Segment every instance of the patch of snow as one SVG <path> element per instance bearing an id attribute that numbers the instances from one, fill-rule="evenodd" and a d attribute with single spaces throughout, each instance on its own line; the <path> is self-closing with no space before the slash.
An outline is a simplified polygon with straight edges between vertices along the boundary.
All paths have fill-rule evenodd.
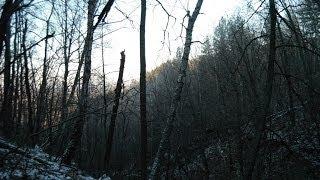
<path id="1" fill-rule="evenodd" d="M 12 144 L 8 143 L 0 137 L 0 143 L 4 145 L 4 147 L 0 146 L 0 158 L 4 158 L 3 164 L 0 168 L 0 179 L 29 179 L 52 180 L 68 179 L 91 180 L 95 180 L 95 178 L 87 175 L 80 170 L 75 167 L 67 166 L 63 165 L 58 161 L 53 161 L 53 159 L 57 159 L 44 152 L 39 146 L 35 146 L 34 148 L 30 149 L 25 149 L 19 148 Z M 106 175 L 104 175 L 98 179 L 101 180 L 111 180 L 111 178 Z M 16 150 L 19 149 L 19 154 Z"/>
<path id="2" fill-rule="evenodd" d="M 105 174 L 98 179 L 99 180 L 110 180 L 112 179 Z"/>

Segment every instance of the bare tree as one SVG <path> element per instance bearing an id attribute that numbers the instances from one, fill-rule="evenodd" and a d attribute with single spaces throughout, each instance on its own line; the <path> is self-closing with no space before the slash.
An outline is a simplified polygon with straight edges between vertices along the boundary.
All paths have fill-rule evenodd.
<path id="1" fill-rule="evenodd" d="M 191 46 L 192 42 L 192 34 L 194 25 L 197 18 L 199 14 L 203 1 L 204 0 L 198 0 L 194 10 L 191 16 L 190 15 L 188 11 L 187 15 L 188 19 L 188 24 L 186 30 L 186 36 L 185 40 L 183 53 L 180 66 L 179 72 L 179 76 L 177 82 L 177 86 L 175 90 L 173 99 L 171 103 L 170 110 L 169 114 L 168 115 L 165 127 L 162 132 L 162 135 L 160 143 L 154 160 L 149 178 L 150 179 L 154 179 L 159 167 L 161 164 L 161 159 L 162 159 L 165 152 L 167 151 L 169 138 L 171 134 L 173 123 L 175 119 L 176 114 L 179 102 L 180 102 L 182 89 L 184 85 L 184 80 L 186 76 L 186 72 L 187 70 L 190 51 Z"/>
<path id="2" fill-rule="evenodd" d="M 118 112 L 119 103 L 123 84 L 123 76 L 125 60 L 125 51 L 122 51 L 121 54 L 120 65 L 118 78 L 117 83 L 115 90 L 115 94 L 114 98 L 113 103 L 111 118 L 110 122 L 109 127 L 106 145 L 105 158 L 105 167 L 108 168 L 109 168 L 110 159 L 111 157 L 111 153 L 112 149 L 114 132 L 115 128 L 115 124 Z"/>
<path id="3" fill-rule="evenodd" d="M 27 6 L 25 5 L 22 6 L 21 3 L 24 1 L 22 0 L 6 0 L 2 8 L 3 9 L 2 12 L 0 19 L 0 27 L 2 27 L 0 30 L 0 57 L 1 57 L 3 49 L 3 44 L 5 41 L 7 36 L 7 28 L 10 28 L 11 20 L 12 15 L 16 12 L 20 10 L 23 6 Z M 10 39 L 10 36 L 9 37 Z"/>
<path id="4" fill-rule="evenodd" d="M 81 92 L 79 102 L 79 112 L 81 116 L 75 121 L 74 126 L 68 146 L 65 151 L 63 156 L 62 161 L 67 164 L 70 164 L 72 159 L 75 157 L 76 151 L 78 151 L 80 146 L 84 121 L 86 120 L 86 115 L 89 92 L 89 84 L 91 73 L 91 54 L 93 39 L 93 27 L 94 13 L 96 8 L 97 2 L 97 0 L 92 0 L 88 1 L 88 7 L 87 30 L 87 34 L 85 39 L 85 43 L 83 51 L 84 60 L 85 64 L 83 75 L 83 79 Z"/>
<path id="5" fill-rule="evenodd" d="M 147 140 L 147 134 L 146 105 L 146 67 L 145 46 L 145 32 L 146 10 L 146 0 L 141 0 L 141 8 L 140 35 L 140 139 L 141 149 L 140 160 L 142 173 L 142 177 L 143 179 L 147 179 L 147 149 L 148 145 Z"/>
<path id="6" fill-rule="evenodd" d="M 81 69 L 84 61 L 85 56 L 86 55 L 82 53 L 81 56 L 76 74 L 73 85 L 72 86 L 71 91 L 67 104 L 70 104 L 73 100 L 75 92 L 80 76 Z M 99 23 L 107 17 L 115 0 L 109 0 L 107 4 L 104 7 L 102 11 L 98 17 L 98 20 L 94 26 L 92 31 L 94 32 L 97 27 L 98 27 Z"/>
<path id="7" fill-rule="evenodd" d="M 62 91 L 61 108 L 61 117 L 60 121 L 62 122 L 63 121 L 67 118 L 68 110 L 67 97 L 68 89 L 68 85 L 69 67 L 69 61 L 70 57 L 68 54 L 68 50 L 70 47 L 68 49 L 68 8 L 68 1 L 66 0 L 64 2 L 64 16 L 65 14 L 64 21 L 64 38 L 63 40 L 64 44 L 63 48 L 64 66 L 63 87 Z M 69 46 L 71 46 L 71 44 L 69 44 Z M 60 127 L 61 129 L 61 126 Z"/>
<path id="8" fill-rule="evenodd" d="M 71 134 L 71 138 L 63 156 L 63 162 L 69 165 L 74 157 L 76 152 L 80 146 L 83 126 L 86 116 L 87 107 L 89 92 L 89 84 L 91 73 L 91 54 L 93 39 L 94 30 L 96 29 L 99 23 L 102 19 L 106 18 L 115 0 L 110 0 L 106 5 L 102 11 L 98 18 L 98 22 L 93 26 L 94 17 L 94 13 L 97 5 L 97 0 L 90 0 L 88 3 L 88 7 L 87 30 L 87 34 L 85 40 L 83 52 L 82 52 L 80 61 L 74 83 L 71 92 L 69 99 L 69 102 L 72 101 L 75 90 L 82 64 L 84 61 L 85 65 L 83 75 L 82 90 L 81 88 L 79 103 L 79 112 L 81 117 L 77 119 L 74 125 L 74 129 Z"/>
<path id="9" fill-rule="evenodd" d="M 25 44 L 26 42 L 26 37 L 28 25 L 27 26 L 27 22 L 29 21 L 25 20 L 23 33 L 22 44 L 23 53 L 24 63 L 24 80 L 27 98 L 27 102 L 28 116 L 27 120 L 28 124 L 29 132 L 32 133 L 34 129 L 33 118 L 33 113 L 32 98 L 31 89 L 29 79 L 29 71 L 28 62 L 27 49 Z"/>
<path id="10" fill-rule="evenodd" d="M 4 98 L 0 115 L 2 118 L 4 129 L 6 130 L 5 134 L 10 137 L 10 133 L 12 130 L 13 125 L 12 118 L 12 94 L 13 90 L 11 72 L 11 44 L 10 40 L 11 36 L 11 19 L 12 13 L 11 9 L 14 5 L 11 1 L 7 0 L 4 6 L 4 7 L 0 21 L 1 30 L 0 35 L 0 58 L 1 56 L 3 45 L 2 46 L 3 41 L 5 44 L 5 48 L 4 75 Z"/>
<path id="11" fill-rule="evenodd" d="M 34 133 L 39 131 L 42 125 L 45 120 L 45 116 L 47 109 L 46 95 L 47 87 L 48 59 L 48 39 L 45 39 L 45 45 L 43 63 L 42 76 L 42 80 L 40 86 L 39 92 L 37 100 L 37 109 L 35 117 L 34 132 Z M 50 35 L 49 34 L 49 29 L 50 21 L 53 11 L 53 6 L 50 13 L 50 14 L 46 22 L 46 36 Z M 38 139 L 38 136 L 34 136 L 34 142 L 35 144 Z"/>

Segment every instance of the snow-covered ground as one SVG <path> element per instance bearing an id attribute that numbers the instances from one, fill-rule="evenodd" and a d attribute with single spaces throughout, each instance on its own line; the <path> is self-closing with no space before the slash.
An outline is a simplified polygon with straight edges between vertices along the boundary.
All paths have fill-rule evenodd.
<path id="1" fill-rule="evenodd" d="M 3 140 L 5 139 L 0 138 L 0 179 L 29 179 L 54 180 L 67 179 L 90 180 L 96 179 L 84 173 L 84 172 L 74 167 L 64 165 L 55 160 L 56 158 L 51 156 L 44 152 L 37 145 L 34 149 L 20 148 Z M 104 175 L 98 179 L 100 180 L 111 180 L 108 176 Z"/>

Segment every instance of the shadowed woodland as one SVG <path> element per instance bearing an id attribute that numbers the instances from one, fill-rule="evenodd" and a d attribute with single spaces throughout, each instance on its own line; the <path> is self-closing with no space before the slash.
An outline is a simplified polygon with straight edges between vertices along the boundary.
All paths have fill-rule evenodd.
<path id="1" fill-rule="evenodd" d="M 81 169 L 96 179 L 104 174 L 113 179 L 300 179 L 320 179 L 320 0 L 244 0 L 242 8 L 246 11 L 221 18 L 218 24 L 204 40 L 193 39 L 194 27 L 201 27 L 196 20 L 206 14 L 200 10 L 206 0 L 189 1 L 192 8 L 186 10 L 183 19 L 179 19 L 167 9 L 176 1 L 154 0 L 137 0 L 139 15 L 139 35 L 140 59 L 136 59 L 141 79 L 123 81 L 126 68 L 126 51 L 119 52 L 119 68 L 110 70 L 105 64 L 108 60 L 108 55 L 104 50 L 108 45 L 107 38 L 112 38 L 112 23 L 108 20 L 114 9 L 122 13 L 122 21 L 130 21 L 130 13 L 120 9 L 115 0 L 66 0 L 62 1 L 14 0 L 1 0 L 0 35 L 0 136 L 6 140 L 0 142 L 0 172 L 17 169 L 19 161 L 10 165 L 10 159 L 19 154 L 28 157 L 32 155 L 7 145 L 6 142 L 14 143 L 18 148 L 37 147 L 54 157 L 56 162 Z M 167 16 L 165 20 L 181 23 L 181 38 L 184 44 L 176 50 L 176 55 L 147 73 L 146 66 L 151 61 L 146 56 L 146 35 L 149 10 L 154 6 L 160 7 Z M 106 77 L 110 71 L 117 71 L 117 82 L 109 81 Z M 99 69 L 92 68 L 93 62 L 101 64 Z M 202 49 L 193 54 L 193 48 Z"/>

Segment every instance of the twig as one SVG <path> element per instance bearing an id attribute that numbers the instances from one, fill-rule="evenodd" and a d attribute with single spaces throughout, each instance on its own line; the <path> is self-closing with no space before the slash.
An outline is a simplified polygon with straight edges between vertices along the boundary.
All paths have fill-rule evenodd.
<path id="1" fill-rule="evenodd" d="M 10 65 L 13 63 L 23 55 L 23 54 L 39 44 L 41 42 L 44 40 L 54 37 L 54 34 L 56 33 L 51 33 L 53 34 L 48 35 L 45 37 L 41 39 L 37 42 L 26 49 L 25 52 L 20 53 L 15 56 L 13 61 L 10 62 Z M 0 76 L 3 72 L 4 73 L 4 69 L 0 71 Z"/>

